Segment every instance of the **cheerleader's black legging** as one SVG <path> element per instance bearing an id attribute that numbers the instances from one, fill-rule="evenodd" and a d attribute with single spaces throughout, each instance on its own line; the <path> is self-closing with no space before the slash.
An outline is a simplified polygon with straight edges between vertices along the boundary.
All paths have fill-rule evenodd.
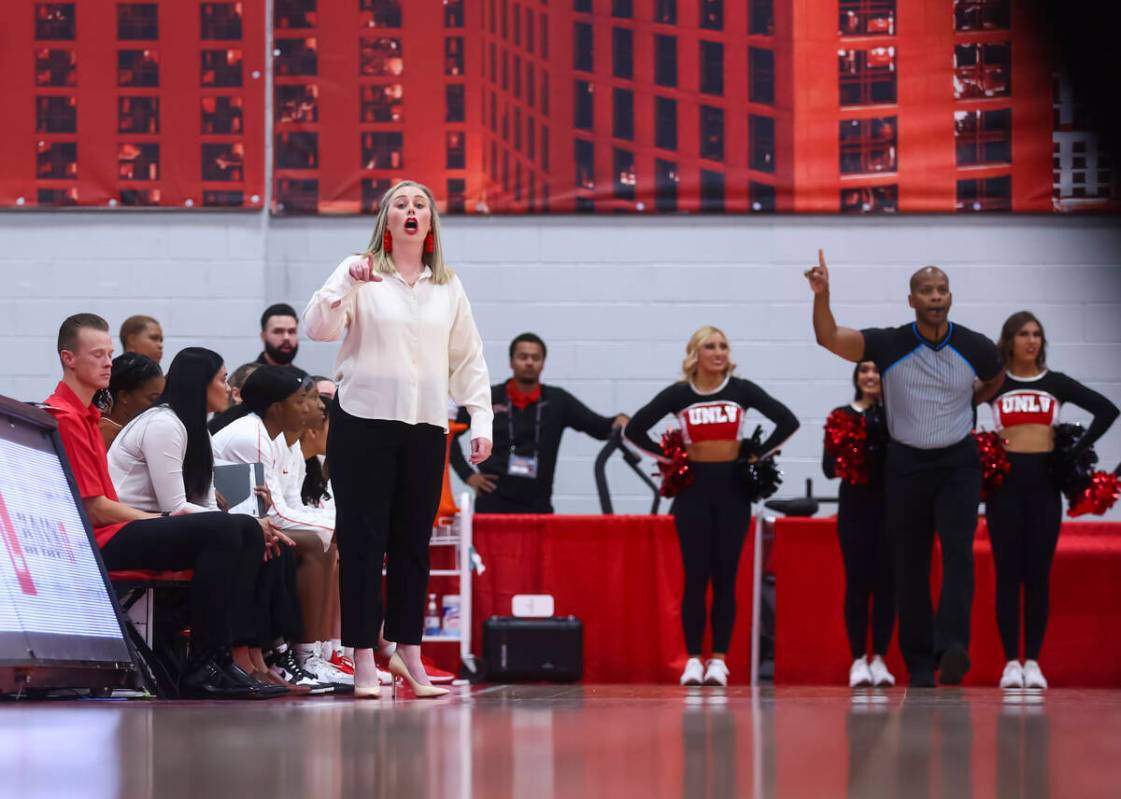
<path id="1" fill-rule="evenodd" d="M 746 494 L 742 465 L 734 462 L 716 463 L 691 463 L 695 481 L 676 497 L 672 509 L 681 549 L 685 577 L 682 604 L 682 622 L 687 653 L 691 656 L 701 656 L 706 620 L 706 593 L 711 582 L 713 592 L 712 611 L 712 647 L 714 653 L 726 653 L 730 647 L 735 615 L 735 584 L 741 552 L 751 521 L 751 504 Z"/>
<path id="2" fill-rule="evenodd" d="M 845 572 L 844 618 L 853 659 L 864 657 L 868 650 L 869 604 L 871 604 L 872 652 L 878 655 L 885 654 L 892 635 L 895 617 L 894 576 L 894 561 L 884 523 L 884 498 L 882 486 L 856 486 L 843 483 L 840 490 L 837 529 Z"/>
<path id="3" fill-rule="evenodd" d="M 1048 465 L 1050 453 L 1027 454 L 1007 453 L 1012 467 L 1001 486 L 986 502 L 986 512 L 996 574 L 996 608 L 998 627 L 1007 660 L 1018 659 L 1020 642 L 1021 588 L 1023 595 L 1024 658 L 1036 661 L 1040 653 L 1048 617 L 1049 595 L 1049 574 L 1059 535 L 1061 520 L 1060 491 L 1049 475 Z"/>

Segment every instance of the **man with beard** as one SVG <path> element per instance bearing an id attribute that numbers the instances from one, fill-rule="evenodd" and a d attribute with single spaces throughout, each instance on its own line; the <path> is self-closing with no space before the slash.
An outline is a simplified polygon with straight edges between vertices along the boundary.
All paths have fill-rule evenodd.
<path id="1" fill-rule="evenodd" d="M 293 307 L 285 303 L 277 303 L 267 308 L 261 316 L 261 337 L 264 347 L 256 362 L 275 366 L 287 367 L 291 365 L 298 352 L 299 347 L 298 328 L 298 317 Z"/>
<path id="2" fill-rule="evenodd" d="M 622 414 L 611 417 L 599 416 L 564 389 L 539 383 L 546 356 L 546 344 L 534 333 L 523 333 L 512 341 L 509 348 L 512 379 L 492 386 L 492 406 L 495 413 L 493 454 L 475 470 L 468 463 L 460 447 L 453 442 L 450 463 L 462 480 L 476 490 L 476 510 L 481 513 L 510 513 L 553 514 L 551 501 L 554 476 L 561 438 L 565 429 L 570 427 L 600 440 L 607 440 L 613 428 L 624 426 L 630 419 Z M 469 421 L 466 409 L 460 408 L 458 422 Z"/>
<path id="3" fill-rule="evenodd" d="M 953 300 L 947 275 L 936 266 L 923 267 L 911 276 L 908 300 L 916 321 L 899 327 L 857 330 L 838 326 L 831 311 L 829 271 L 819 249 L 819 264 L 805 272 L 814 295 L 813 324 L 818 344 L 851 362 L 873 361 L 881 374 L 883 399 L 889 434 L 885 483 L 885 516 L 887 533 L 895 549 L 900 645 L 913 687 L 933 687 L 935 667 L 942 685 L 959 684 L 969 668 L 970 615 L 973 595 L 973 544 L 981 486 L 981 472 L 977 446 L 971 434 L 975 405 L 990 398 L 1001 385 L 1005 375 L 997 347 L 987 338 L 947 319 Z M 941 543 L 943 578 L 936 619 L 931 600 L 930 571 L 935 532 Z"/>

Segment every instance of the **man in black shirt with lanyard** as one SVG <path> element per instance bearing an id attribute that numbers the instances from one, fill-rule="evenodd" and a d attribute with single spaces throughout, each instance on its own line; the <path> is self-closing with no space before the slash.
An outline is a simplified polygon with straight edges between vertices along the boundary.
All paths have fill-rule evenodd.
<path id="1" fill-rule="evenodd" d="M 886 523 L 890 541 L 895 548 L 900 642 L 913 687 L 933 687 L 936 664 L 941 684 L 959 684 L 970 666 L 968 654 L 973 583 L 972 547 L 980 498 L 981 476 L 978 452 L 971 434 L 975 405 L 990 398 L 1000 387 L 1005 375 L 996 346 L 987 338 L 947 319 L 952 300 L 947 274 L 935 266 L 923 267 L 911 277 L 909 304 L 915 311 L 915 322 L 900 327 L 857 330 L 837 326 L 830 307 L 829 276 L 823 253 L 819 249 L 819 264 L 805 273 L 814 292 L 813 323 L 818 344 L 851 362 L 874 361 L 881 375 L 885 410 L 890 435 L 885 478 Z M 935 621 L 930 592 L 930 565 L 935 531 L 942 545 L 943 585 Z"/>
<path id="2" fill-rule="evenodd" d="M 452 446 L 451 462 L 458 475 L 477 492 L 476 511 L 480 513 L 552 513 L 552 488 L 560 442 L 565 428 L 570 427 L 602 441 L 610 437 L 613 427 L 621 427 L 629 420 L 627 416 L 604 417 L 593 412 L 565 390 L 539 383 L 547 351 L 544 341 L 534 334 L 524 332 L 511 342 L 509 353 L 513 377 L 505 383 L 492 385 L 492 405 L 495 413 L 493 455 L 475 470 L 467 463 L 459 446 Z M 459 421 L 466 421 L 465 409 L 459 409 Z"/>

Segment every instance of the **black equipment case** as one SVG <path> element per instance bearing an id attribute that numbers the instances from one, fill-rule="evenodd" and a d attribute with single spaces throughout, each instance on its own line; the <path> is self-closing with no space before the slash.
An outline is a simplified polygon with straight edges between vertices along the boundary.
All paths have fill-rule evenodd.
<path id="1" fill-rule="evenodd" d="M 545 618 L 525 618 L 492 616 L 485 621 L 483 627 L 483 654 L 487 668 L 487 679 L 494 682 L 530 682 L 534 681 L 573 682 L 581 680 L 583 669 L 583 630 L 581 621 L 573 616 Z"/>

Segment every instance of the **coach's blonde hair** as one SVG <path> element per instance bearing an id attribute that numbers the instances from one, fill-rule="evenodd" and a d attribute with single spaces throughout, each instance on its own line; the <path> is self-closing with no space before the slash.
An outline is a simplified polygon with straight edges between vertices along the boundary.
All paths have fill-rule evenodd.
<path id="1" fill-rule="evenodd" d="M 451 279 L 453 272 L 444 261 L 439 213 L 431 191 L 427 186 L 410 180 L 403 180 L 387 190 L 382 197 L 372 236 L 368 246 L 360 255 L 371 258 L 375 269 L 379 273 L 392 274 L 397 271 L 391 253 L 383 252 L 383 241 L 388 222 L 388 213 L 391 201 L 396 192 L 404 188 L 415 187 L 424 192 L 430 207 L 431 231 L 434 242 L 433 253 L 422 253 L 422 262 L 431 269 L 433 282 L 437 284 L 446 284 Z"/>
<path id="2" fill-rule="evenodd" d="M 682 363 L 683 382 L 690 382 L 695 376 L 699 359 L 699 351 L 704 341 L 712 335 L 718 334 L 728 342 L 728 338 L 722 330 L 714 326 L 706 325 L 696 330 L 691 336 L 686 346 L 686 356 Z M 729 357 L 729 359 L 723 375 L 726 377 L 734 372 L 736 365 Z"/>

